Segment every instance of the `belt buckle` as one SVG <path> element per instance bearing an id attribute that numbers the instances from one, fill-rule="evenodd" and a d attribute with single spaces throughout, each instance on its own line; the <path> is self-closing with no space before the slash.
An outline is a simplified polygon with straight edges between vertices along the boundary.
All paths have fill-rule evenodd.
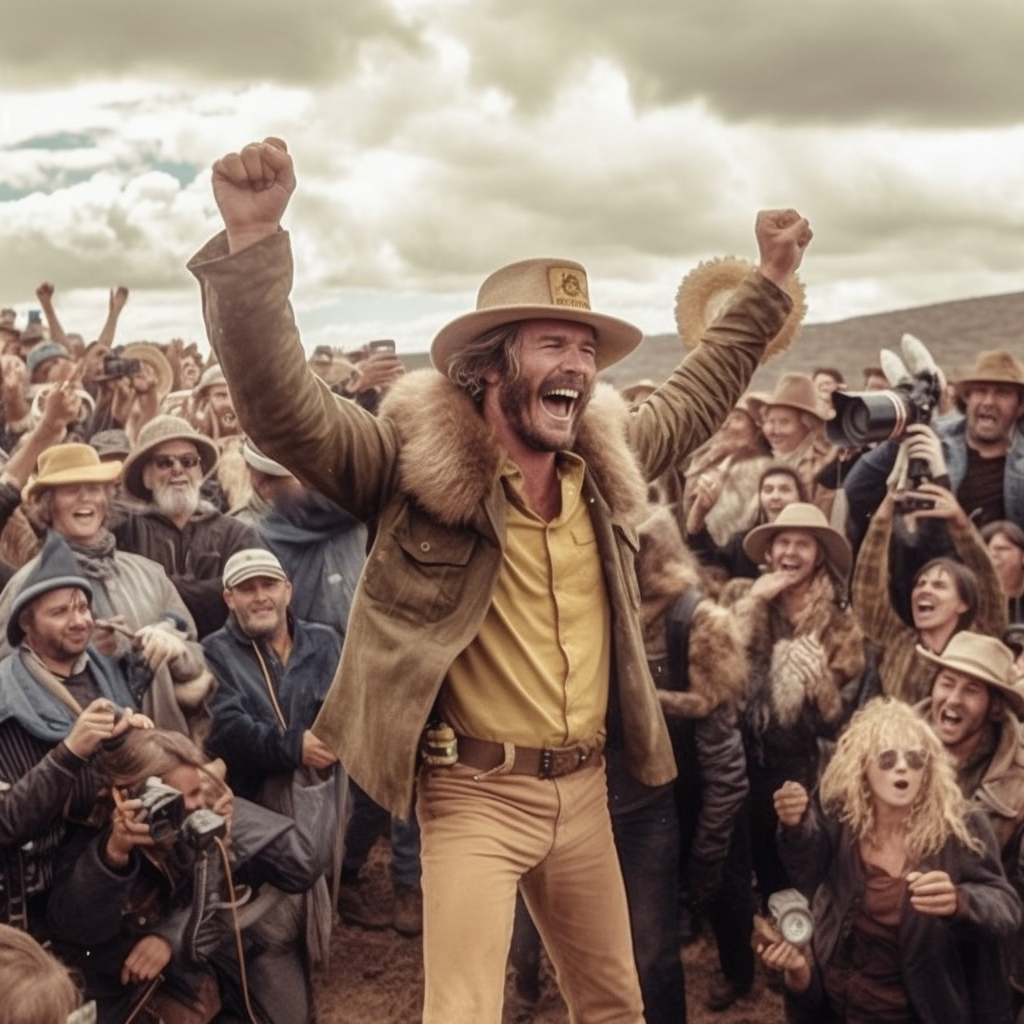
<path id="1" fill-rule="evenodd" d="M 589 750 L 582 744 L 577 744 L 566 748 L 543 748 L 541 754 L 539 772 L 539 777 L 547 779 L 559 777 L 573 772 L 585 765 L 589 758 Z"/>

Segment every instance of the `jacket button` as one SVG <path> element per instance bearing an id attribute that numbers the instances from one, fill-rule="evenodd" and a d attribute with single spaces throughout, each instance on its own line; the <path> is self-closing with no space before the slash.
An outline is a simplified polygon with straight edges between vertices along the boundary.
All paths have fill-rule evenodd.
<path id="1" fill-rule="evenodd" d="M 429 552 L 430 548 L 430 543 L 425 541 L 421 543 L 420 548 L 424 553 Z"/>

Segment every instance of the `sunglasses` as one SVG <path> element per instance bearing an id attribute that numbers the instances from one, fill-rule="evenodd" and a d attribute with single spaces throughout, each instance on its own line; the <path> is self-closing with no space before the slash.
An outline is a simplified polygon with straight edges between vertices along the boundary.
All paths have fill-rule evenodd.
<path id="1" fill-rule="evenodd" d="M 163 470 L 171 469 L 175 464 L 179 464 L 184 470 L 190 470 L 200 465 L 202 459 L 197 455 L 190 455 L 186 454 L 181 456 L 171 455 L 160 455 L 153 457 L 152 462 L 158 469 Z"/>
<path id="2" fill-rule="evenodd" d="M 911 749 L 900 751 L 893 749 L 887 749 L 878 754 L 876 760 L 878 767 L 884 771 L 892 770 L 897 764 L 901 752 L 909 769 L 913 771 L 923 771 L 929 758 L 925 750 Z"/>

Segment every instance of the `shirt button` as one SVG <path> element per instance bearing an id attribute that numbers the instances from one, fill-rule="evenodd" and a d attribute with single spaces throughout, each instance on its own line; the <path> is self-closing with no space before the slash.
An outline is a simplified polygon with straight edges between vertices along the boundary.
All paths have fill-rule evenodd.
<path id="1" fill-rule="evenodd" d="M 420 550 L 425 553 L 430 551 L 430 543 L 425 541 L 420 544 Z"/>

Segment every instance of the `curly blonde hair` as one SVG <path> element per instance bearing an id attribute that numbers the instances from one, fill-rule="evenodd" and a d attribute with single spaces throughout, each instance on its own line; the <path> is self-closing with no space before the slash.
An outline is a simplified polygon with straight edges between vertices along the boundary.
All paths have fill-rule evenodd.
<path id="1" fill-rule="evenodd" d="M 854 715 L 849 725 L 840 737 L 833 757 L 824 772 L 819 790 L 824 809 L 849 826 L 858 840 L 870 839 L 876 827 L 874 799 L 867 780 L 867 764 L 883 750 L 893 748 L 923 750 L 927 757 L 920 790 L 907 819 L 905 840 L 908 853 L 914 862 L 937 852 L 951 836 L 969 848 L 980 852 L 982 842 L 970 833 L 965 820 L 967 805 L 957 784 L 953 762 L 929 724 L 908 705 L 892 698 L 880 697 L 870 701 Z"/>

